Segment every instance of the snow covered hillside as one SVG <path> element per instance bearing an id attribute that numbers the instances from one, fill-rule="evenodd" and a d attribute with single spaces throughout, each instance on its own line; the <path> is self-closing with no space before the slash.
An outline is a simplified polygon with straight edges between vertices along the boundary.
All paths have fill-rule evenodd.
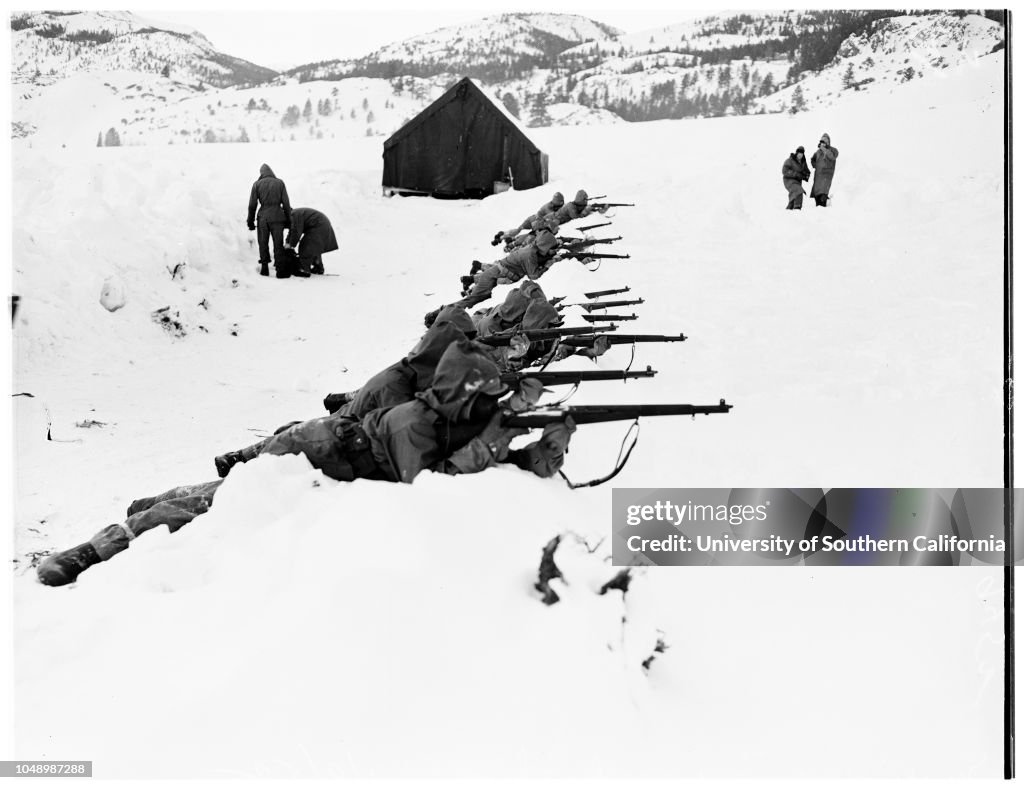
<path id="1" fill-rule="evenodd" d="M 559 53 L 582 42 L 607 40 L 622 31 L 578 15 L 542 13 L 512 13 L 485 17 L 471 23 L 450 26 L 388 45 L 365 57 L 350 61 L 333 61 L 302 66 L 285 73 L 303 80 L 343 76 L 434 76 L 441 74 L 468 75 L 493 81 L 519 75 L 522 71 L 551 65 Z"/>
<path id="2" fill-rule="evenodd" d="M 202 86 L 223 86 L 265 81 L 276 76 L 277 72 L 221 53 L 198 31 L 150 21 L 126 11 L 87 11 L 77 12 L 44 11 L 11 15 L 12 41 L 12 76 L 14 83 L 39 82 L 46 83 L 83 71 L 107 71 L 122 70 L 171 76 L 181 82 Z"/>
<path id="3" fill-rule="evenodd" d="M 949 151 L 1002 151 L 1002 52 L 967 66 L 930 73 L 893 91 L 847 92 L 835 105 L 803 113 L 534 130 L 535 141 L 550 155 L 552 183 L 475 202 L 380 197 L 381 140 L 65 149 L 14 141 L 13 291 L 22 297 L 14 327 L 15 505 L 15 750 L 20 759 L 91 758 L 98 777 L 569 776 L 1000 776 L 1001 665 L 1001 568 L 657 568 L 638 571 L 628 593 L 596 594 L 615 573 L 606 552 L 612 487 L 999 486 L 1001 479 L 1003 173 L 999 156 L 981 156 L 966 169 Z M 571 402 L 730 402 L 730 415 L 645 420 L 629 465 L 611 484 L 579 491 L 508 468 L 462 478 L 425 474 L 411 486 L 328 480 L 300 457 L 261 458 L 230 473 L 211 511 L 175 535 L 156 529 L 67 588 L 46 588 L 34 581 L 33 557 L 80 542 L 122 517 L 131 499 L 214 477 L 213 456 L 252 442 L 287 421 L 320 415 L 323 394 L 352 388 L 406 353 L 421 335 L 423 312 L 455 297 L 470 260 L 493 260 L 492 234 L 531 213 L 557 189 L 569 194 L 581 187 L 638 206 L 619 209 L 609 229 L 632 259 L 606 262 L 596 271 L 561 262 L 539 281 L 547 293 L 579 301 L 583 291 L 628 286 L 645 301 L 628 331 L 688 334 L 687 342 L 612 349 L 596 367 L 653 366 L 654 380 L 585 384 Z M 285 179 L 294 205 L 318 207 L 333 220 L 342 249 L 324 257 L 329 277 L 280 281 L 257 276 L 255 238 L 243 226 L 249 189 L 263 161 Z M 797 144 L 812 147 L 825 131 L 839 151 L 831 208 L 786 212 L 780 165 Z M 610 471 L 626 425 L 580 426 L 564 467 L 574 481 Z M 560 533 L 561 602 L 546 608 L 532 588 L 543 546 Z M 891 146 L 914 129 L 928 129 L 894 158 Z M 125 300 L 114 313 L 99 303 L 103 289 Z M 37 116 L 41 134 L 61 121 Z"/>

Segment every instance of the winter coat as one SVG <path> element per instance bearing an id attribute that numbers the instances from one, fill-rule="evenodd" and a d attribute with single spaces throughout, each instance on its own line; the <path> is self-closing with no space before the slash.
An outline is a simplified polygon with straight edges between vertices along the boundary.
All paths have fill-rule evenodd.
<path id="1" fill-rule="evenodd" d="M 471 415 L 473 403 L 482 392 L 495 397 L 505 392 L 497 367 L 465 340 L 449 345 L 437 366 L 432 385 L 429 390 L 417 394 L 414 400 L 387 410 L 377 410 L 366 416 L 362 426 L 370 441 L 376 463 L 386 478 L 393 481 L 411 483 L 422 470 L 429 470 L 450 474 L 471 473 L 481 471 L 497 462 L 490 449 L 478 436 L 490 419 L 491 414 Z"/>
<path id="2" fill-rule="evenodd" d="M 501 305 L 479 313 L 474 316 L 474 321 L 479 336 L 485 336 L 505 331 L 512 328 L 520 322 L 529 304 L 529 300 L 518 287 L 508 292 L 504 301 Z"/>
<path id="3" fill-rule="evenodd" d="M 541 253 L 535 245 L 531 244 L 525 247 L 516 249 L 504 258 L 496 262 L 501 268 L 515 276 L 508 279 L 516 280 L 525 276 L 534 279 L 542 275 L 552 264 L 552 256 Z"/>
<path id="4" fill-rule="evenodd" d="M 296 247 L 301 242 L 299 253 L 302 257 L 312 257 L 339 249 L 336 237 L 330 222 L 324 214 L 314 209 L 308 208 L 297 208 L 291 211 L 291 219 L 289 232 L 286 242 L 289 246 Z"/>
<path id="5" fill-rule="evenodd" d="M 352 400 L 342 408 L 342 414 L 361 419 L 375 409 L 392 407 L 412 400 L 417 392 L 425 390 L 431 386 L 436 366 L 450 343 L 466 339 L 466 335 L 452 323 L 446 321 L 435 323 L 422 337 L 416 346 L 407 356 L 370 378 L 359 390 Z"/>
<path id="6" fill-rule="evenodd" d="M 818 149 L 811 158 L 811 165 L 815 168 L 813 184 L 810 194 L 812 198 L 818 195 L 828 195 L 830 190 L 838 154 L 838 150 L 830 145 L 823 149 Z"/>
<path id="7" fill-rule="evenodd" d="M 796 154 L 791 154 L 784 163 L 782 167 L 782 171 L 783 183 L 789 194 L 790 199 L 803 194 L 803 189 L 800 181 L 807 181 L 811 175 L 805 158 L 803 161 L 797 159 Z"/>
<path id="8" fill-rule="evenodd" d="M 573 202 L 567 202 L 562 208 L 555 212 L 556 219 L 560 225 L 589 215 L 592 211 L 588 205 L 583 205 Z"/>
<path id="9" fill-rule="evenodd" d="M 254 225 L 257 214 L 257 203 L 259 203 L 259 219 L 269 223 L 281 223 L 288 225 L 291 221 L 292 211 L 284 182 L 276 177 L 268 165 L 263 164 L 260 169 L 260 177 L 252 186 L 248 208 L 247 222 L 250 226 Z"/>

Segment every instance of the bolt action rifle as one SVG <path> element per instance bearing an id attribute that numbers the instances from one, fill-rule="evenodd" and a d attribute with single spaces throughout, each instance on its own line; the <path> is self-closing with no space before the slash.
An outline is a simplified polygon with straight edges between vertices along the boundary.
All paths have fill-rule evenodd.
<path id="1" fill-rule="evenodd" d="M 642 371 L 616 370 L 584 371 L 551 371 L 527 372 L 515 372 L 501 374 L 501 381 L 506 384 L 513 385 L 526 378 L 538 379 L 543 386 L 555 385 L 578 384 L 585 381 L 613 381 L 654 377 L 658 373 L 649 366 Z"/>
<path id="2" fill-rule="evenodd" d="M 610 220 L 603 222 L 584 226 L 580 226 L 574 229 L 580 232 L 584 232 L 601 227 L 607 226 L 612 224 Z"/>
<path id="3" fill-rule="evenodd" d="M 528 412 L 508 413 L 502 417 L 502 425 L 509 427 L 530 428 L 542 428 L 550 424 L 560 422 L 569 417 L 577 424 L 589 424 L 622 420 L 634 420 L 642 417 L 684 415 L 707 415 L 729 412 L 733 406 L 721 399 L 718 405 L 663 404 L 611 405 L 582 405 L 551 408 L 536 408 Z"/>
<path id="4" fill-rule="evenodd" d="M 567 237 L 559 236 L 558 239 L 561 243 L 563 249 L 567 248 L 570 249 L 582 248 L 590 245 L 599 244 L 608 244 L 622 239 L 621 236 L 597 239 L 593 238 L 585 238 Z"/>
<path id="5" fill-rule="evenodd" d="M 561 339 L 559 343 L 576 348 L 590 347 L 599 338 L 607 338 L 609 345 L 619 345 L 639 343 L 646 343 L 677 342 L 684 341 L 688 338 L 683 334 L 675 335 L 639 334 L 605 334 L 610 327 L 592 327 L 592 334 L 588 335 L 584 333 L 574 333 Z"/>
<path id="6" fill-rule="evenodd" d="M 618 207 L 631 207 L 636 205 L 632 203 L 600 202 L 589 202 L 588 205 L 592 210 L 594 212 L 604 214 L 609 208 Z"/>
<path id="7" fill-rule="evenodd" d="M 613 321 L 632 321 L 637 319 L 637 315 L 635 313 L 630 315 L 612 315 L 608 314 L 592 315 L 590 314 L 581 316 L 582 320 L 592 323 L 596 322 Z"/>
<path id="8" fill-rule="evenodd" d="M 632 289 L 628 286 L 622 288 L 602 290 L 599 291 L 585 292 L 584 296 L 589 299 L 596 299 L 605 296 L 614 295 L 622 293 L 627 293 Z"/>
<path id="9" fill-rule="evenodd" d="M 558 340 L 579 335 L 589 335 L 593 341 L 596 337 L 594 327 L 589 326 L 583 327 L 556 327 L 545 329 L 521 330 L 513 330 L 476 337 L 477 342 L 496 347 L 509 345 L 514 338 L 524 337 L 531 341 Z M 615 325 L 608 327 L 601 327 L 601 331 L 618 329 Z"/>
<path id="10" fill-rule="evenodd" d="M 598 253 L 586 251 L 560 250 L 555 257 L 556 260 L 563 260 L 571 258 L 583 262 L 587 262 L 598 259 L 628 259 L 632 256 L 628 254 Z"/>
<path id="11" fill-rule="evenodd" d="M 573 303 L 562 305 L 560 307 L 579 307 L 587 312 L 591 312 L 595 310 L 615 307 L 639 305 L 645 303 L 644 299 L 640 298 L 633 300 L 623 300 L 595 301 L 583 303 Z"/>

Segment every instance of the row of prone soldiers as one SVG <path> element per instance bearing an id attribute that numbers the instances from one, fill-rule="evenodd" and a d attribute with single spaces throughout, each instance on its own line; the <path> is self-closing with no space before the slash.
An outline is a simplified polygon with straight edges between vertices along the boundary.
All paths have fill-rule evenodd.
<path id="1" fill-rule="evenodd" d="M 604 213 L 609 207 L 631 205 L 624 203 L 597 203 L 591 201 L 586 191 L 581 189 L 576 194 L 572 202 L 566 203 L 561 192 L 555 192 L 552 199 L 514 228 L 496 233 L 492 241 L 495 246 L 504 240 L 507 256 L 490 264 L 473 261 L 468 275 L 462 277 L 462 298 L 452 304 L 459 307 L 469 308 L 490 298 L 496 285 L 514 283 L 526 277 L 533 281 L 540 277 L 557 261 L 572 258 L 585 261 L 607 258 L 626 258 L 630 256 L 605 253 L 596 253 L 589 250 L 593 245 L 613 243 L 622 237 L 595 239 L 591 236 L 577 237 L 558 236 L 560 225 L 589 216 L 595 212 Z M 429 326 L 438 313 L 437 309 L 425 315 L 425 323 Z M 603 222 L 577 229 L 585 232 L 611 223 Z"/>
<path id="2" fill-rule="evenodd" d="M 546 425 L 540 438 L 518 449 L 510 449 L 511 441 L 529 430 L 502 425 L 503 417 L 534 408 L 545 391 L 539 381 L 517 371 L 544 354 L 559 359 L 574 353 L 594 357 L 606 350 L 608 340 L 594 339 L 591 346 L 576 347 L 556 340 L 528 341 L 521 330 L 552 328 L 562 322 L 558 311 L 536 283 L 528 282 L 510 292 L 500 305 L 472 315 L 454 304 L 443 309 L 410 353 L 369 379 L 358 391 L 325 397 L 326 416 L 284 425 L 267 439 L 214 459 L 219 477 L 224 479 L 233 467 L 262 455 L 305 455 L 311 464 L 333 480 L 350 481 L 359 478 L 411 483 L 424 469 L 453 475 L 474 473 L 505 462 L 546 478 L 560 471 L 575 426 L 570 417 Z M 165 523 L 172 533 L 210 509 L 222 479 L 176 487 L 158 495 L 136 500 L 128 508 L 125 520 L 103 528 L 87 542 L 46 557 L 36 569 L 41 583 L 56 586 L 74 582 L 82 571 L 123 551 L 141 534 Z"/>

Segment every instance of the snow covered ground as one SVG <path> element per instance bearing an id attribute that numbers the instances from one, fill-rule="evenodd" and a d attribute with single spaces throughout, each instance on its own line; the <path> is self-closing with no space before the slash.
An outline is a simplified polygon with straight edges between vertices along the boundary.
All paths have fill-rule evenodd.
<path id="1" fill-rule="evenodd" d="M 1001 53 L 879 94 L 854 94 L 835 107 L 804 114 L 530 130 L 552 161 L 549 186 L 474 202 L 380 197 L 380 140 L 66 150 L 15 143 L 14 291 L 23 297 L 13 340 L 15 399 L 15 716 L 18 759 L 90 758 L 100 777 L 221 777 L 627 775 L 998 776 L 1001 768 L 1002 659 L 1000 569 L 661 568 L 641 574 L 626 596 L 595 594 L 614 573 L 597 543 L 608 536 L 612 486 L 996 486 L 1001 485 L 1002 57 Z M 731 402 L 732 414 L 646 421 L 630 463 L 611 485 L 574 491 L 508 468 L 459 479 L 424 474 L 413 486 L 328 481 L 302 458 L 262 458 L 231 473 L 210 513 L 173 536 L 156 529 L 67 589 L 36 584 L 31 554 L 76 544 L 121 517 L 132 498 L 214 477 L 213 455 L 248 444 L 286 421 L 319 415 L 324 393 L 355 387 L 413 346 L 425 311 L 453 298 L 469 261 L 496 257 L 487 240 L 550 197 L 582 187 L 638 206 L 619 210 L 610 229 L 633 259 L 607 262 L 596 272 L 563 262 L 540 281 L 547 292 L 579 300 L 583 291 L 624 286 L 646 299 L 629 331 L 688 334 L 686 343 L 637 347 L 635 364 L 661 371 L 652 381 L 586 384 L 574 402 Z M 295 206 L 314 206 L 332 217 L 343 249 L 324 258 L 330 278 L 278 281 L 257 277 L 255 239 L 243 226 L 249 187 L 264 160 L 286 181 Z M 786 212 L 780 169 L 786 154 L 827 132 L 840 152 L 831 208 Z M 564 470 L 576 481 L 610 471 L 625 425 L 580 427 Z M 557 533 L 568 533 L 556 557 L 568 580 L 560 604 L 545 608 L 531 589 L 542 547 Z M 125 307 L 110 313 L 99 303 L 104 285 L 125 295 Z M 151 314 L 165 306 L 185 334 L 175 338 Z M 602 368 L 624 367 L 631 353 L 620 347 L 599 360 Z M 646 674 L 640 666 L 660 636 L 670 645 Z"/>

